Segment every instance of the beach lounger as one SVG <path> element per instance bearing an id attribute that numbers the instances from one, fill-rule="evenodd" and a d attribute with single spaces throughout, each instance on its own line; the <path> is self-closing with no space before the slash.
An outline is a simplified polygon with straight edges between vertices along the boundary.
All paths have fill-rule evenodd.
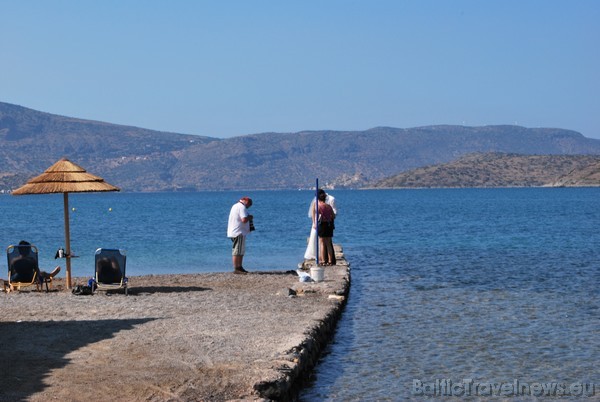
<path id="1" fill-rule="evenodd" d="M 10 290 L 19 290 L 23 287 L 36 285 L 37 289 L 39 290 L 40 281 L 38 277 L 39 270 L 38 261 L 38 250 L 36 246 L 28 244 L 23 245 L 10 245 L 7 249 L 8 271 L 8 284 Z"/>
<path id="2" fill-rule="evenodd" d="M 116 249 L 110 249 L 98 248 L 95 253 L 95 281 L 96 279 L 97 290 L 112 290 L 124 288 L 126 296 L 128 293 L 128 281 L 126 275 L 126 256 L 124 250 Z"/>

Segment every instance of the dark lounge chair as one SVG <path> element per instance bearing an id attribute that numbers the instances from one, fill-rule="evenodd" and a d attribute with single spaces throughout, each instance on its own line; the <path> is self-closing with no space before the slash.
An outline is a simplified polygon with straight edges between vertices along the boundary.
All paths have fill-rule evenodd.
<path id="1" fill-rule="evenodd" d="M 22 242 L 18 245 L 10 245 L 7 249 L 8 273 L 8 285 L 10 290 L 19 290 L 24 287 L 36 285 L 38 291 L 42 282 L 46 283 L 46 289 L 48 292 L 48 287 L 52 280 L 52 276 L 46 275 L 40 279 L 40 272 L 38 262 L 38 251 L 37 247 L 26 242 Z"/>
<path id="2" fill-rule="evenodd" d="M 40 290 L 43 284 L 45 284 L 47 293 L 52 285 L 53 277 L 60 272 L 60 267 L 57 266 L 50 274 L 44 271 L 40 271 L 38 261 L 38 251 L 37 247 L 25 241 L 21 241 L 18 245 L 10 245 L 7 249 L 8 271 L 8 290 L 19 290 L 23 287 L 36 285 L 36 289 Z"/>
<path id="3" fill-rule="evenodd" d="M 99 248 L 95 253 L 95 278 L 97 286 L 97 290 L 113 290 L 123 288 L 127 296 L 128 292 L 128 280 L 126 276 L 126 256 L 124 250 Z"/>

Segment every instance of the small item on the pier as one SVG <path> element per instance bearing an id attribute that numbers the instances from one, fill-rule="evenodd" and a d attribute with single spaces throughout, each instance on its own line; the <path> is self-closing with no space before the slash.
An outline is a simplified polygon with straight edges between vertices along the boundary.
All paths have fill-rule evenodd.
<path id="1" fill-rule="evenodd" d="M 315 265 L 316 265 L 315 260 L 304 260 L 303 262 L 298 264 L 298 269 L 302 269 L 307 271 L 311 269 L 309 268 Z"/>
<path id="2" fill-rule="evenodd" d="M 298 270 L 296 271 L 299 277 L 299 281 L 302 282 L 311 282 L 312 280 L 311 276 L 305 272 L 301 271 L 302 270 Z"/>
<path id="3" fill-rule="evenodd" d="M 59 258 L 64 258 L 65 256 L 65 252 L 63 248 L 62 247 L 57 250 L 57 251 L 54 258 L 56 259 Z"/>
<path id="4" fill-rule="evenodd" d="M 311 267 L 311 270 L 310 268 L 311 275 L 310 275 L 315 282 L 322 282 L 324 279 L 324 269 L 320 267 Z"/>

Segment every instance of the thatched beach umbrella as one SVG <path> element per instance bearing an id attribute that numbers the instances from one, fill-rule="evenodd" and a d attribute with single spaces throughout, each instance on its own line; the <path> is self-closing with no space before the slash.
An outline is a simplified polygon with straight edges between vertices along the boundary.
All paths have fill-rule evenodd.
<path id="1" fill-rule="evenodd" d="M 63 158 L 50 167 L 42 174 L 29 180 L 25 185 L 13 191 L 12 195 L 63 193 L 64 197 L 64 208 L 66 255 L 66 282 L 67 288 L 71 288 L 71 258 L 70 239 L 69 216 L 68 193 L 75 192 L 97 192 L 120 191 L 120 189 L 107 183 L 100 177 L 87 173 L 85 169 L 72 162 L 67 159 Z"/>

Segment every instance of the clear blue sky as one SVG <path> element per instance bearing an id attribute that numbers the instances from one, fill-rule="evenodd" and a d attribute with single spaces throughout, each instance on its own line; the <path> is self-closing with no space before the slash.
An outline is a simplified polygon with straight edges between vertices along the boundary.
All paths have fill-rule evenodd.
<path id="1" fill-rule="evenodd" d="M 292 1 L 74 0 L 0 0 L 0 100 L 55 114 L 161 130 L 222 138 L 262 132 L 294 132 L 304 130 L 362 130 L 377 126 L 410 127 L 438 124 L 462 124 L 467 125 L 516 124 L 528 127 L 555 127 L 576 130 L 588 137 L 600 138 L 600 0 L 436 0 Z"/>

